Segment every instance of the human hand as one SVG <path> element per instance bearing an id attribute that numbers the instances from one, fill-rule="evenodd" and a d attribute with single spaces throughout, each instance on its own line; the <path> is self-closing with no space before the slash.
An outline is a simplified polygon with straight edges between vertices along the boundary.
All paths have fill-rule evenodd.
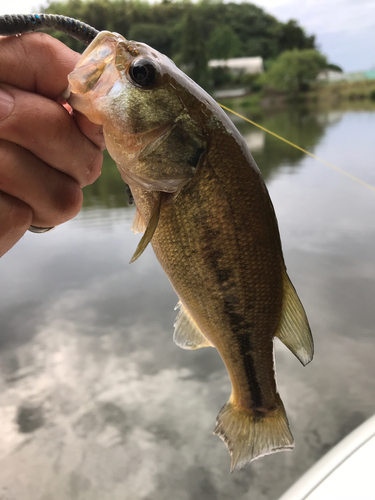
<path id="1" fill-rule="evenodd" d="M 67 76 L 73 69 L 80 55 L 72 51 L 62 43 L 43 33 L 33 33 L 15 37 L 0 37 L 0 256 L 10 249 L 22 236 L 30 226 L 49 227 L 63 223 L 78 214 L 82 204 L 82 188 L 96 180 L 100 174 L 102 162 L 102 151 L 105 147 L 100 127 L 92 124 L 84 117 L 76 114 L 72 115 L 57 101 L 68 85 Z"/>

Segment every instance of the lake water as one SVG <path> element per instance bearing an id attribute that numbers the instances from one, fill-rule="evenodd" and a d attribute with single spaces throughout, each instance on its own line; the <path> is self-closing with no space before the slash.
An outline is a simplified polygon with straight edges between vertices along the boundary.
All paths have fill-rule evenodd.
<path id="1" fill-rule="evenodd" d="M 295 450 L 265 457 L 229 475 L 230 457 L 222 441 L 212 434 L 217 413 L 230 395 L 230 383 L 223 363 L 213 348 L 191 352 L 182 350 L 171 341 L 177 298 L 149 247 L 135 264 L 128 264 L 139 240 L 130 230 L 135 207 L 126 207 L 125 190 L 114 166 L 106 163 L 101 179 L 85 192 L 85 207 L 74 220 L 44 235 L 27 234 L 0 262 L 0 500 L 220 500 L 275 500 L 311 465 L 356 426 L 375 413 L 375 192 L 253 127 L 235 119 L 265 177 L 277 213 L 287 267 L 309 317 L 316 344 L 314 361 L 305 368 L 276 340 L 278 385 L 296 442 Z M 261 124 L 375 187 L 375 110 L 311 111 L 293 109 L 262 118 Z"/>

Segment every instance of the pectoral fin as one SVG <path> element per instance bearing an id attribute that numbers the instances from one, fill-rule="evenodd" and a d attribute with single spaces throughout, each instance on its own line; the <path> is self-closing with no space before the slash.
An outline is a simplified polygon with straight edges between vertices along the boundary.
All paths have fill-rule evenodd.
<path id="1" fill-rule="evenodd" d="M 213 346 L 203 334 L 186 308 L 179 302 L 175 308 L 181 307 L 173 327 L 175 327 L 173 338 L 174 342 L 180 347 L 184 349 L 197 349 L 202 347 Z"/>
<path id="2" fill-rule="evenodd" d="M 134 216 L 131 228 L 134 234 L 141 233 L 145 232 L 146 227 L 145 223 L 138 209 L 139 208 L 137 208 Z"/>
<path id="3" fill-rule="evenodd" d="M 313 341 L 308 321 L 304 309 L 290 280 L 285 272 L 284 283 L 284 300 L 282 314 L 279 327 L 276 335 L 290 350 L 300 361 L 304 366 L 312 360 L 314 351 Z"/>
<path id="4" fill-rule="evenodd" d="M 154 207 L 154 209 L 147 227 L 142 238 L 139 243 L 135 252 L 130 262 L 131 263 L 138 259 L 143 252 L 146 248 L 151 240 L 154 234 L 158 224 L 160 213 L 161 207 L 166 198 L 166 193 L 160 192 Z"/>

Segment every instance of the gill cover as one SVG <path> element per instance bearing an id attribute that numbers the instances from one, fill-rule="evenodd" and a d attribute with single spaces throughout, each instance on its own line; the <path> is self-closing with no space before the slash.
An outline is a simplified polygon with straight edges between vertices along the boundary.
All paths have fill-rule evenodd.
<path id="1" fill-rule="evenodd" d="M 128 41 L 119 34 L 104 31 L 99 34 L 83 54 L 74 70 L 69 76 L 69 102 L 73 108 L 85 114 L 92 122 L 102 125 L 107 148 L 110 154 L 115 161 L 124 180 L 131 187 L 136 186 L 147 190 L 173 193 L 180 189 L 193 178 L 205 147 L 205 141 L 201 128 L 191 116 L 178 89 L 178 82 L 174 80 L 174 74 L 179 72 L 175 65 L 166 57 L 142 43 Z"/>
<path id="2" fill-rule="evenodd" d="M 144 44 L 127 40 L 119 34 L 103 31 L 95 39 L 86 50 L 73 71 L 69 76 L 69 102 L 73 108 L 85 114 L 90 121 L 102 125 L 107 149 L 116 163 L 123 179 L 132 189 L 136 187 L 148 191 L 156 191 L 161 193 L 155 206 L 145 232 L 131 262 L 138 258 L 151 240 L 157 226 L 164 198 L 163 193 L 176 193 L 194 177 L 206 147 L 206 141 L 200 125 L 190 113 L 189 107 L 184 105 L 183 89 L 178 91 L 179 82 L 173 78 L 179 71 L 174 64 L 165 56 Z"/>

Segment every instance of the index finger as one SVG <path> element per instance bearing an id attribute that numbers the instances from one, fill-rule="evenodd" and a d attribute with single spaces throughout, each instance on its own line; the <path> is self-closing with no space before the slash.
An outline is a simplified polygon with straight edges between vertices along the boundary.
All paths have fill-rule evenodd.
<path id="1" fill-rule="evenodd" d="M 58 98 L 66 89 L 68 85 L 67 76 L 73 69 L 80 56 L 59 41 L 44 33 L 31 33 L 18 36 L 0 37 L 0 81 L 28 91 L 40 94 L 54 100 Z"/>

